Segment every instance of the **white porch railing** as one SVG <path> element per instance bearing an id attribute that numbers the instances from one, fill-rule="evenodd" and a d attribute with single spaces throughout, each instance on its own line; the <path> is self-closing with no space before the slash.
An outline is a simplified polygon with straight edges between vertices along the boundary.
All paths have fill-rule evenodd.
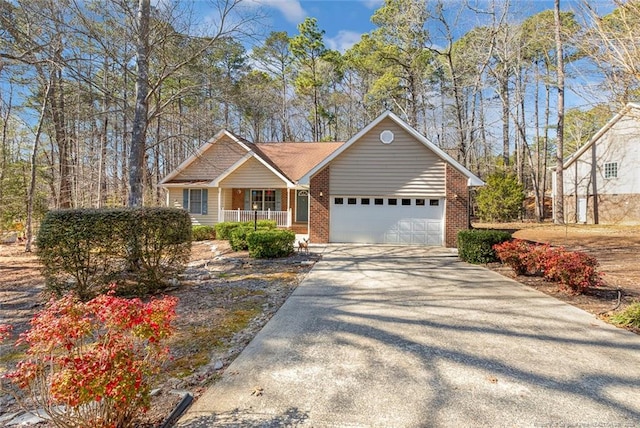
<path id="1" fill-rule="evenodd" d="M 275 220 L 278 227 L 291 227 L 292 222 L 291 210 L 285 211 L 279 211 L 268 210 L 264 211 L 257 211 L 257 220 Z M 253 210 L 242 210 L 238 209 L 236 210 L 220 210 L 219 215 L 219 222 L 229 221 L 242 222 L 254 221 L 256 214 Z"/>

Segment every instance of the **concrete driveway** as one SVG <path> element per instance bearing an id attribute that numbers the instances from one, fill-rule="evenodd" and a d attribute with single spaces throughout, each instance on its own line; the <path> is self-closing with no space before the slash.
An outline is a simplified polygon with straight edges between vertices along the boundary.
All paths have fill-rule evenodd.
<path id="1" fill-rule="evenodd" d="M 423 427 L 532 426 L 543 427 L 574 426 L 597 427 L 640 426 L 640 336 L 605 324 L 590 314 L 507 279 L 484 268 L 460 262 L 449 250 L 411 247 L 331 246 L 324 248 L 324 256 L 270 322 L 227 369 L 222 379 L 199 399 L 180 422 L 182 427 L 289 426 L 330 427 Z"/>

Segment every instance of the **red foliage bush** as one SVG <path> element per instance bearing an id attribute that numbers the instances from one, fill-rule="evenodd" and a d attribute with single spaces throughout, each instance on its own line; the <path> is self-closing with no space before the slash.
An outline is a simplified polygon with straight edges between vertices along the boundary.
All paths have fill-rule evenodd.
<path id="1" fill-rule="evenodd" d="M 548 244 L 542 245 L 529 243 L 521 240 L 517 239 L 505 242 L 494 246 L 497 255 L 501 262 L 511 267 L 517 275 L 537 275 L 541 273 L 544 268 L 544 262 L 550 249 Z"/>
<path id="2" fill-rule="evenodd" d="M 59 300 L 51 300 L 43 310 L 33 317 L 30 330 L 20 335 L 17 345 L 28 344 L 27 358 L 18 364 L 16 370 L 3 376 L 16 387 L 14 393 L 19 400 L 29 397 L 36 405 L 43 407 L 56 426 L 128 427 L 134 425 L 135 413 L 148 409 L 152 376 L 157 374 L 168 356 L 168 349 L 160 344 L 172 334 L 177 298 L 166 297 L 145 303 L 138 299 L 122 299 L 108 293 L 84 303 L 69 294 Z"/>
<path id="3" fill-rule="evenodd" d="M 544 274 L 544 278 L 550 281 L 557 282 L 573 293 L 579 294 L 589 287 L 597 287 L 603 284 L 601 273 L 597 271 L 598 262 L 595 258 L 584 253 L 567 251 L 562 248 L 552 250 L 545 260 Z"/>
<path id="4" fill-rule="evenodd" d="M 553 248 L 548 245 L 531 244 L 520 240 L 513 240 L 493 246 L 496 254 L 502 263 L 509 265 L 517 275 L 542 275 L 546 280 L 556 282 L 573 293 L 581 293 L 586 288 L 599 286 L 603 284 L 601 273 L 597 272 L 598 263 L 596 259 L 584 253 L 567 251 L 563 248 Z"/>

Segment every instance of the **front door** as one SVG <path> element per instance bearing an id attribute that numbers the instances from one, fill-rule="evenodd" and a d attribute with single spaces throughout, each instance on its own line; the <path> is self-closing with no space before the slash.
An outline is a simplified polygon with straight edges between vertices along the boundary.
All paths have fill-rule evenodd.
<path id="1" fill-rule="evenodd" d="M 578 223 L 586 223 L 587 221 L 587 199 L 585 198 L 579 198 L 578 200 L 577 209 L 578 213 L 577 218 Z"/>
<path id="2" fill-rule="evenodd" d="M 296 217 L 295 222 L 308 222 L 308 206 L 309 202 L 308 195 L 308 190 L 297 190 L 296 197 Z"/>

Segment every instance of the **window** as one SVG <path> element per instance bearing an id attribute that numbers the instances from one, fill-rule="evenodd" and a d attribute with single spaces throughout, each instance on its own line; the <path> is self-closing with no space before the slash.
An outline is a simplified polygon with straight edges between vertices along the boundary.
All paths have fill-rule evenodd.
<path id="1" fill-rule="evenodd" d="M 370 205 L 370 199 L 368 198 L 362 198 L 361 200 L 361 204 L 364 205 Z"/>
<path id="2" fill-rule="evenodd" d="M 201 214 L 202 210 L 202 189 L 190 189 L 189 208 L 189 212 L 193 214 Z"/>
<path id="3" fill-rule="evenodd" d="M 208 194 L 208 189 L 183 189 L 183 208 L 192 214 L 196 214 L 205 215 L 209 212 L 207 210 L 208 200 L 207 196 Z"/>
<path id="4" fill-rule="evenodd" d="M 403 206 L 407 206 L 411 205 L 411 199 L 402 199 L 401 202 Z"/>
<path id="5" fill-rule="evenodd" d="M 430 199 L 429 204 L 430 202 L 430 206 L 439 206 L 439 199 Z"/>
<path id="6" fill-rule="evenodd" d="M 604 166 L 604 174 L 605 178 L 617 178 L 618 167 L 617 162 L 613 162 L 609 163 L 605 163 Z"/>
<path id="7" fill-rule="evenodd" d="M 273 189 L 252 189 L 251 192 L 250 209 L 254 209 L 254 206 L 259 211 L 275 210 L 276 206 L 276 191 Z"/>
<path id="8" fill-rule="evenodd" d="M 357 199 L 355 198 L 348 198 L 348 204 L 351 205 L 355 205 L 357 203 Z"/>
<path id="9" fill-rule="evenodd" d="M 391 199 L 388 199 L 388 205 L 393 206 L 397 205 L 397 199 L 393 198 L 389 198 Z"/>
<path id="10" fill-rule="evenodd" d="M 416 199 L 415 202 L 416 206 L 425 206 L 425 199 Z"/>
<path id="11" fill-rule="evenodd" d="M 383 205 L 383 199 L 381 198 L 375 198 L 374 201 L 375 205 Z"/>
<path id="12" fill-rule="evenodd" d="M 336 198 L 335 197 L 334 202 L 336 205 L 340 205 L 343 204 L 343 198 Z"/>

